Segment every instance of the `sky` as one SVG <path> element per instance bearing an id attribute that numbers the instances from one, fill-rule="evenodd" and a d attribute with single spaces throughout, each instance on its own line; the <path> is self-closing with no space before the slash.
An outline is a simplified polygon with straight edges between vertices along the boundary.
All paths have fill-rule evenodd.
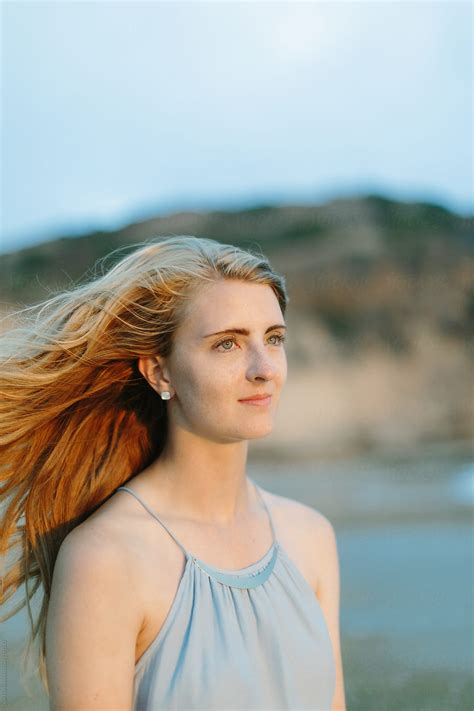
<path id="1" fill-rule="evenodd" d="M 395 199 L 433 201 L 462 214 L 473 213 L 472 156 L 472 3 L 445 1 L 271 2 L 199 2 L 31 1 L 1 2 L 2 59 L 1 64 L 1 250 L 10 251 L 64 234 L 77 234 L 92 229 L 113 229 L 137 219 L 188 209 L 233 209 L 260 204 L 317 204 L 331 198 L 375 192 Z"/>

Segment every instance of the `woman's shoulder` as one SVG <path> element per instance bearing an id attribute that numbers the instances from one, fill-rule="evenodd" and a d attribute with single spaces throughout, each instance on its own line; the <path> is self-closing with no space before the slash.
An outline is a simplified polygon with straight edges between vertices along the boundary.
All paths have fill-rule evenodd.
<path id="1" fill-rule="evenodd" d="M 260 487 L 265 501 L 271 512 L 278 539 L 287 553 L 306 579 L 316 594 L 321 585 L 323 572 L 321 563 L 327 556 L 330 551 L 334 533 L 332 525 L 328 518 L 320 511 L 311 505 L 292 498 L 276 494 Z"/>
<path id="2" fill-rule="evenodd" d="M 320 511 L 316 508 L 299 500 L 277 494 L 259 486 L 260 489 L 268 506 L 271 507 L 271 512 L 280 518 L 285 520 L 290 524 L 298 524 L 298 526 L 307 526 L 318 531 L 326 529 L 333 526 L 328 518 Z"/>
<path id="3" fill-rule="evenodd" d="M 89 516 L 68 534 L 62 544 L 70 549 L 80 549 L 97 551 L 97 555 L 112 556 L 127 569 L 133 571 L 143 555 L 144 544 L 146 543 L 146 529 L 143 525 L 144 518 L 141 509 L 128 500 L 133 497 L 120 496 L 120 491 L 110 497 Z"/>

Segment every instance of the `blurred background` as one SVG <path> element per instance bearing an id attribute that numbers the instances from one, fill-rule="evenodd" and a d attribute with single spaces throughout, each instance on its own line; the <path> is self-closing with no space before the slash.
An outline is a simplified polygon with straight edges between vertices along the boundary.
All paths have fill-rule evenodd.
<path id="1" fill-rule="evenodd" d="M 2 3 L 2 73 L 1 330 L 15 323 L 15 312 L 87 277 L 96 260 L 115 248 L 158 236 L 191 234 L 262 251 L 286 278 L 291 301 L 287 313 L 288 378 L 273 435 L 250 445 L 249 473 L 267 489 L 305 502 L 325 514 L 335 526 L 341 567 L 341 636 L 348 711 L 472 709 L 473 628 L 472 587 L 473 425 L 472 390 L 473 378 L 474 262 L 472 156 L 472 3 L 460 2 L 64 2 Z M 28 629 L 26 612 L 2 624 L 1 702 L 12 710 L 49 708 L 33 674 L 29 699 L 18 673 L 18 655 Z"/>

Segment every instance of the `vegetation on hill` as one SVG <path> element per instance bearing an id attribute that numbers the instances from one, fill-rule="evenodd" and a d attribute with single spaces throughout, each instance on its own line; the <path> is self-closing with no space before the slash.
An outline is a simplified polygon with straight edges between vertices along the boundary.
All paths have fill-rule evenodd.
<path id="1" fill-rule="evenodd" d="M 352 383 L 361 372 L 334 371 L 334 367 L 354 367 L 354 356 L 368 367 L 366 384 L 369 392 L 376 380 L 368 364 L 374 360 L 378 374 L 387 366 L 387 379 L 393 377 L 391 366 L 381 365 L 380 353 L 388 354 L 397 361 L 398 379 L 403 367 L 415 368 L 416 374 L 405 372 L 402 381 L 413 378 L 413 390 L 426 404 L 425 415 L 430 424 L 421 427 L 422 437 L 468 437 L 473 423 L 465 382 L 469 376 L 474 315 L 474 237 L 472 217 L 461 217 L 436 204 L 397 202 L 375 194 L 359 198 L 334 200 L 320 206 L 264 205 L 237 211 L 183 212 L 134 223 L 118 231 L 89 233 L 79 237 L 65 237 L 2 256 L 2 282 L 0 296 L 4 312 L 44 300 L 48 296 L 94 276 L 93 264 L 114 250 L 120 250 L 100 265 L 105 269 L 135 244 L 155 237 L 182 234 L 208 237 L 264 253 L 286 278 L 290 296 L 287 349 L 289 359 L 296 370 L 305 371 L 313 379 L 328 368 L 324 383 L 348 376 Z M 357 422 L 351 437 L 366 442 L 374 438 L 372 424 Z M 396 417 L 405 418 L 404 401 L 398 404 L 399 415 L 387 414 L 387 431 L 395 432 Z M 388 396 L 395 400 L 401 393 L 394 380 Z M 307 436 L 318 427 L 318 415 L 313 413 Z M 334 424 L 334 438 L 340 437 L 341 420 Z"/>

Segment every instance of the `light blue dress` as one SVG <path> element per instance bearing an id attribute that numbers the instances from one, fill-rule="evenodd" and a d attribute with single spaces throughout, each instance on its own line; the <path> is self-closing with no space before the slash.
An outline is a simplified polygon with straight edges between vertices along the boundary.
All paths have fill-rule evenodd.
<path id="1" fill-rule="evenodd" d="M 271 547 L 261 559 L 244 568 L 235 570 L 221 569 L 207 564 L 187 551 L 167 527 L 135 491 L 125 486 L 117 487 L 132 494 L 167 531 L 184 553 L 186 564 L 174 599 L 163 625 L 158 634 L 136 663 L 134 679 L 134 711 L 180 710 L 224 711 L 253 709 L 260 711 L 279 709 L 330 711 L 335 687 L 335 669 L 333 649 L 323 614 L 314 591 L 276 538 L 272 517 L 258 486 L 252 481 L 268 514 L 273 540 Z"/>

